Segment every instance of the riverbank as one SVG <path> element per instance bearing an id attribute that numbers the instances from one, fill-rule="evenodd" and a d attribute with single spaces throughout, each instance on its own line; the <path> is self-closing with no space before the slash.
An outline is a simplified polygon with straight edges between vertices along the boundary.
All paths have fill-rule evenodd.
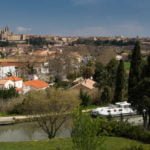
<path id="1" fill-rule="evenodd" d="M 48 141 L 41 141 L 23 142 L 11 142 L 0 143 L 0 150 L 33 150 L 39 150 L 43 149 L 48 150 L 57 150 L 55 149 L 62 150 L 72 150 L 72 142 L 70 138 L 64 138 L 60 139 L 55 139 Z M 111 150 L 109 149 L 116 150 L 121 150 L 122 148 L 127 147 L 131 145 L 142 145 L 144 148 L 144 150 L 149 150 L 150 145 L 146 144 L 142 144 L 136 141 L 131 140 L 123 138 L 113 137 L 105 137 L 105 141 L 104 141 L 103 145 L 105 149 L 106 150 Z"/>
<path id="2" fill-rule="evenodd" d="M 0 117 L 0 125 L 8 125 L 22 122 L 29 121 L 32 116 L 6 116 L 4 117 Z"/>
<path id="3" fill-rule="evenodd" d="M 38 115 L 34 116 L 30 115 L 26 116 L 21 115 L 23 116 L 6 116 L 0 117 L 0 125 L 9 125 L 13 124 L 18 123 L 28 122 L 32 120 L 31 119 L 33 120 L 34 117 L 38 117 Z M 131 116 L 126 116 L 125 115 L 124 120 L 129 122 L 130 123 L 134 124 L 135 125 L 142 125 L 143 123 L 143 119 L 141 115 L 135 115 Z M 90 109 L 86 109 L 88 110 L 82 110 L 83 113 L 88 113 L 92 110 Z M 121 117 L 116 117 L 116 120 L 119 120 L 120 118 Z"/>
<path id="4" fill-rule="evenodd" d="M 38 115 L 34 116 L 32 115 L 28 115 L 24 116 L 26 115 L 22 115 L 16 116 L 18 115 L 14 115 L 10 116 L 0 116 L 0 125 L 8 125 L 18 123 L 25 122 L 29 121 L 35 117 L 38 117 Z M 93 109 L 86 109 L 81 111 L 84 113 L 87 113 L 91 111 Z M 68 112 L 67 114 L 69 114 Z"/>

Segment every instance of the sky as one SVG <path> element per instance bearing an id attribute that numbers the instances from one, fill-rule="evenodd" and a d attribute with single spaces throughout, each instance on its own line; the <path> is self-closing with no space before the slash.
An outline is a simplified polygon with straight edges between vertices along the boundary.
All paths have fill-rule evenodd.
<path id="1" fill-rule="evenodd" d="M 120 36 L 120 35 L 124 36 L 135 37 L 135 36 L 146 37 L 150 36 L 150 0 L 0 0 L 0 28 L 5 26 L 9 26 L 12 31 L 16 33 L 35 34 L 47 34 L 65 36 Z"/>

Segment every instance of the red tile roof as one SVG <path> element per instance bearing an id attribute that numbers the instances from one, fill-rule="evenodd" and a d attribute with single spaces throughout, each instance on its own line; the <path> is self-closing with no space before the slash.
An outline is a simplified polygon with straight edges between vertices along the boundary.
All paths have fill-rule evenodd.
<path id="1" fill-rule="evenodd" d="M 9 77 L 5 78 L 5 80 L 18 81 L 22 80 L 24 79 L 14 76 Z"/>
<path id="2" fill-rule="evenodd" d="M 85 79 L 87 80 L 83 80 L 81 84 L 86 87 L 90 89 L 96 88 L 94 86 L 96 82 L 90 79 Z"/>
<path id="3" fill-rule="evenodd" d="M 4 67 L 9 66 L 13 66 L 17 67 L 24 66 L 26 64 L 19 62 L 21 63 L 17 62 L 0 62 L 0 66 Z"/>
<path id="4" fill-rule="evenodd" d="M 39 80 L 30 80 L 32 81 L 28 81 L 24 82 L 25 87 L 26 86 L 30 86 L 38 89 L 42 88 L 46 88 L 50 85 L 49 84 L 43 81 Z"/>
<path id="5" fill-rule="evenodd" d="M 8 80 L 0 80 L 0 85 L 4 85 Z"/>
<path id="6" fill-rule="evenodd" d="M 91 90 L 95 88 L 95 86 L 94 86 L 96 82 L 90 79 L 86 79 L 82 81 L 70 88 L 72 88 L 72 89 L 77 87 L 81 85 Z"/>

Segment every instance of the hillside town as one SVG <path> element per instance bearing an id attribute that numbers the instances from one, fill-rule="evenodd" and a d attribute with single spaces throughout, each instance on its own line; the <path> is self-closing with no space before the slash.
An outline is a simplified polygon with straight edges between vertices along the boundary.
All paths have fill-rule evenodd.
<path id="1" fill-rule="evenodd" d="M 82 37 L 78 36 L 74 37 L 55 36 L 47 35 L 18 34 L 14 33 L 7 26 L 0 29 L 0 140 L 3 129 L 1 125 L 7 125 L 10 129 L 21 123 L 21 129 L 24 129 L 23 125 L 27 126 L 29 134 L 31 134 L 29 121 L 34 126 L 38 125 L 38 133 L 41 128 L 40 133 L 50 140 L 56 137 L 60 130 L 64 130 L 60 136 L 72 138 L 74 146 L 78 149 L 78 139 L 82 140 L 89 140 L 93 142 L 97 141 L 97 137 L 106 136 L 122 137 L 131 139 L 148 144 L 149 148 L 150 136 L 150 79 L 150 38 L 131 38 L 122 36 L 106 37 Z M 88 150 L 83 141 L 81 150 Z M 75 116 L 71 115 L 78 107 L 79 109 Z M 37 135 L 35 139 L 41 140 L 43 136 Z M 27 140 L 33 140 L 28 135 Z M 73 126 L 67 122 L 73 122 Z M 21 140 L 16 138 L 17 141 Z M 96 150 L 96 148 L 91 149 Z M 134 149 L 141 150 L 143 149 Z"/>
<path id="2" fill-rule="evenodd" d="M 64 81 L 68 80 L 67 75 L 74 72 L 79 73 L 80 67 L 86 65 L 89 61 L 93 61 L 98 60 L 102 62 L 100 63 L 106 64 L 112 59 L 128 61 L 129 59 L 131 49 L 132 51 L 134 41 L 137 40 L 132 38 L 118 37 L 91 37 L 87 38 L 75 37 L 62 37 L 43 35 L 37 35 L 15 34 L 7 27 L 2 28 L 0 31 L 0 79 L 5 79 L 9 73 L 13 76 L 19 77 L 26 81 L 30 80 L 39 79 L 49 83 L 49 84 L 53 84 L 54 78 L 57 76 L 61 77 Z M 149 49 L 150 45 L 150 38 L 142 38 L 140 40 L 142 45 L 142 49 L 141 54 L 145 57 L 150 53 Z M 120 46 L 118 42 L 123 43 L 124 46 Z M 95 41 L 98 45 L 94 44 Z M 37 45 L 36 42 L 40 42 Z M 86 43 L 89 42 L 89 44 Z"/>

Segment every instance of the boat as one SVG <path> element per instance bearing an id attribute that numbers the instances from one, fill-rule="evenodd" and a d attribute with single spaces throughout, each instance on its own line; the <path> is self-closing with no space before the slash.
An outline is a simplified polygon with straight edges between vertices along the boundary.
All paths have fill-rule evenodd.
<path id="1" fill-rule="evenodd" d="M 126 101 L 122 102 L 118 102 L 114 104 L 116 105 L 110 105 L 106 107 L 100 107 L 92 110 L 91 113 L 92 116 L 107 116 L 105 117 L 110 116 L 114 117 L 121 116 L 125 116 L 136 115 L 137 113 L 137 111 L 132 108 L 130 103 L 129 103 Z"/>

